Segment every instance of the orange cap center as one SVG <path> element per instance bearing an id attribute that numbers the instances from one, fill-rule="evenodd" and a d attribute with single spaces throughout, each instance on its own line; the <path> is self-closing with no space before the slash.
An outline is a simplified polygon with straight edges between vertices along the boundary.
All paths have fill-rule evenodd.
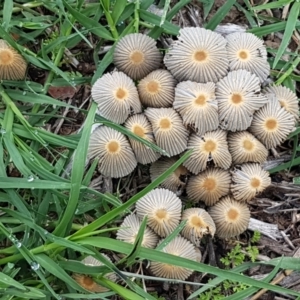
<path id="1" fill-rule="evenodd" d="M 167 215 L 167 211 L 164 209 L 158 209 L 155 214 L 156 214 L 156 217 L 161 220 L 165 219 Z"/>
<path id="2" fill-rule="evenodd" d="M 247 139 L 243 141 L 243 148 L 248 151 L 252 151 L 254 148 L 254 143 L 248 139 Z"/>
<path id="3" fill-rule="evenodd" d="M 203 183 L 202 185 L 204 189 L 205 188 L 207 191 L 211 192 L 216 188 L 217 184 L 216 180 L 214 179 L 216 178 L 206 178 Z"/>
<path id="4" fill-rule="evenodd" d="M 238 57 L 242 60 L 247 60 L 249 58 L 249 54 L 248 51 L 244 50 L 242 50 L 238 53 Z"/>
<path id="5" fill-rule="evenodd" d="M 124 100 L 127 96 L 128 94 L 126 90 L 122 88 L 118 88 L 118 90 L 116 92 L 116 96 L 118 100 Z"/>
<path id="6" fill-rule="evenodd" d="M 153 80 L 149 82 L 146 87 L 148 92 L 152 94 L 155 94 L 159 92 L 160 88 L 160 86 L 158 82 L 154 80 Z"/>
<path id="7" fill-rule="evenodd" d="M 252 178 L 250 182 L 251 187 L 256 189 L 260 187 L 261 183 L 260 179 L 256 178 Z"/>
<path id="8" fill-rule="evenodd" d="M 12 51 L 8 49 L 5 49 L 0 51 L 0 63 L 3 65 L 8 65 L 12 63 L 13 59 L 13 55 Z"/>
<path id="9" fill-rule="evenodd" d="M 206 60 L 207 58 L 207 54 L 206 52 L 202 50 L 199 50 L 195 52 L 194 55 L 194 60 L 198 62 L 202 62 Z"/>
<path id="10" fill-rule="evenodd" d="M 131 62 L 134 64 L 141 64 L 144 60 L 144 54 L 140 51 L 137 50 L 133 52 L 130 56 Z"/>
<path id="11" fill-rule="evenodd" d="M 206 103 L 207 99 L 206 95 L 202 94 L 201 94 L 195 99 L 194 103 L 199 106 L 204 106 Z"/>
<path id="12" fill-rule="evenodd" d="M 134 134 L 138 135 L 140 137 L 144 137 L 145 135 L 145 131 L 143 127 L 139 125 L 134 125 L 134 126 L 133 130 Z"/>
<path id="13" fill-rule="evenodd" d="M 239 213 L 237 209 L 235 208 L 230 208 L 227 212 L 227 216 L 229 220 L 229 221 L 233 221 L 233 222 L 237 220 L 239 216 Z"/>
<path id="14" fill-rule="evenodd" d="M 212 140 L 209 140 L 205 142 L 204 150 L 207 152 L 213 152 L 217 147 L 216 143 Z"/>
<path id="15" fill-rule="evenodd" d="M 192 215 L 190 222 L 193 227 L 205 227 L 206 225 L 204 221 L 203 223 L 203 219 L 200 217 L 195 215 L 193 217 Z"/>
<path id="16" fill-rule="evenodd" d="M 159 122 L 159 127 L 162 129 L 166 129 L 164 130 L 170 129 L 172 124 L 171 123 L 170 119 L 168 118 L 162 118 Z"/>
<path id="17" fill-rule="evenodd" d="M 234 104 L 241 104 L 239 103 L 243 102 L 243 98 L 242 95 L 235 93 L 231 95 L 231 102 Z"/>
<path id="18" fill-rule="evenodd" d="M 113 153 L 118 153 L 120 149 L 120 145 L 118 141 L 117 141 L 111 140 L 113 141 L 110 141 L 107 145 L 108 152 Z"/>
<path id="19" fill-rule="evenodd" d="M 265 123 L 265 126 L 268 131 L 273 131 L 277 129 L 278 125 L 278 123 L 276 119 L 272 118 L 268 119 L 267 119 Z"/>

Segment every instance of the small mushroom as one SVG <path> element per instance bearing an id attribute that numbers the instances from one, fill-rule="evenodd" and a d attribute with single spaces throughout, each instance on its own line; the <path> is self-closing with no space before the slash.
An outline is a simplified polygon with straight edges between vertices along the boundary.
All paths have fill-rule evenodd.
<path id="1" fill-rule="evenodd" d="M 231 180 L 231 176 L 229 171 L 218 168 L 208 168 L 208 169 L 195 176 L 192 176 L 189 180 L 187 186 L 187 191 L 188 197 L 192 200 L 197 202 L 202 201 L 209 206 L 213 205 L 222 197 L 228 194 L 229 192 Z"/>
<path id="2" fill-rule="evenodd" d="M 253 198 L 259 193 L 266 189 L 271 183 L 271 180 L 268 172 L 264 170 L 259 164 L 255 163 L 247 163 L 235 168 L 232 172 L 232 180 L 233 182 L 231 186 L 231 191 L 235 199 L 241 201 L 249 201 Z"/>
<path id="3" fill-rule="evenodd" d="M 209 212 L 216 226 L 216 234 L 221 238 L 230 238 L 238 235 L 244 232 L 248 227 L 250 219 L 250 212 L 248 207 L 246 203 L 233 200 L 230 196 L 226 196 L 210 208 Z"/>
<path id="4" fill-rule="evenodd" d="M 142 109 L 137 90 L 135 85 L 131 78 L 130 78 L 125 74 L 121 72 L 115 72 L 111 73 L 107 73 L 97 80 L 92 87 L 91 93 L 94 100 L 98 105 L 98 109 L 100 114 L 105 118 L 109 120 L 119 124 L 123 123 L 127 119 L 130 114 L 135 113 L 139 113 Z"/>
<path id="5" fill-rule="evenodd" d="M 129 174 L 133 171 L 137 164 L 137 162 L 132 149 L 128 141 L 125 136 L 121 133 L 111 128 L 104 126 L 100 126 L 95 129 L 93 133 L 91 134 L 89 146 L 88 155 L 90 159 L 95 158 L 99 158 L 98 166 L 99 172 L 106 176 L 117 178 L 125 176 Z"/>
<path id="6" fill-rule="evenodd" d="M 148 217 L 147 221 L 147 225 L 155 231 L 159 236 L 164 237 L 172 233 L 172 232 L 178 225 L 181 218 L 181 212 L 182 204 L 180 199 L 175 195 L 177 194 L 165 189 L 160 188 L 153 190 L 137 201 L 136 206 L 136 212 L 139 218 L 142 219 L 147 215 Z"/>
<path id="7" fill-rule="evenodd" d="M 116 67 L 121 71 L 125 73 L 134 80 L 139 80 L 143 78 L 151 72 L 159 68 L 162 60 L 162 56 L 158 49 L 157 49 L 155 40 L 146 35 L 139 33 L 131 33 L 133 34 L 128 34 L 121 38 L 117 44 L 114 53 L 113 60 Z"/>

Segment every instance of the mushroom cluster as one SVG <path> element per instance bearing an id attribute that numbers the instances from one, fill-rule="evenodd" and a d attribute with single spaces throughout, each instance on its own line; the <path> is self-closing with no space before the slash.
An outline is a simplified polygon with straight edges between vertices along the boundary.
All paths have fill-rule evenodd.
<path id="1" fill-rule="evenodd" d="M 104 75 L 96 81 L 92 88 L 92 96 L 98 105 L 98 113 L 112 122 L 121 124 L 136 135 L 156 144 L 165 151 L 166 155 L 159 154 L 135 139 L 129 139 L 121 133 L 111 128 L 101 125 L 92 133 L 89 150 L 90 158 L 99 157 L 99 171 L 104 175 L 116 178 L 128 175 L 134 170 L 137 164 L 150 164 L 150 175 L 152 181 L 173 164 L 179 156 L 189 149 L 193 149 L 191 156 L 161 184 L 162 189 L 155 189 L 136 203 L 136 214 L 126 217 L 123 228 L 118 231 L 117 238 L 133 243 L 143 217 L 147 215 L 148 224 L 143 243 L 144 247 L 155 247 L 159 238 L 169 235 L 178 225 L 181 220 L 187 220 L 182 236 L 176 240 L 177 252 L 172 250 L 170 245 L 162 251 L 182 256 L 177 243 L 188 242 L 197 245 L 204 234 L 215 234 L 221 238 L 229 238 L 240 234 L 247 229 L 251 213 L 246 203 L 271 184 L 270 175 L 260 165 L 266 161 L 269 150 L 281 144 L 295 128 L 298 118 L 298 99 L 291 90 L 283 86 L 262 87 L 270 73 L 270 67 L 267 61 L 267 52 L 262 40 L 250 33 L 231 33 L 225 37 L 215 32 L 198 27 L 181 29 L 177 40 L 173 42 L 163 58 L 153 39 L 143 34 L 130 34 L 124 37 L 117 43 L 114 54 L 114 61 L 117 71 Z M 157 263 L 150 268 L 157 275 L 181 279 L 187 274 L 181 270 L 176 277 L 169 265 L 162 271 Z M 182 204 L 178 196 L 185 192 L 196 207 L 182 212 Z M 201 204 L 208 207 L 208 212 L 197 207 Z M 196 258 L 195 254 L 188 253 L 185 257 Z"/>

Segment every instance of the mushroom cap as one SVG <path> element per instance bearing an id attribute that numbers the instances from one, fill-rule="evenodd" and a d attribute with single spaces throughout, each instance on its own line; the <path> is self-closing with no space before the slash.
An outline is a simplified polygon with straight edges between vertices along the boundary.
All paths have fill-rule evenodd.
<path id="1" fill-rule="evenodd" d="M 261 108 L 268 101 L 266 96 L 260 93 L 260 82 L 258 77 L 245 70 L 238 70 L 227 73 L 229 74 L 216 84 L 216 95 L 218 103 L 219 113 L 219 119 L 221 128 L 225 130 L 238 131 L 246 130 L 251 124 L 254 112 Z"/>
<path id="2" fill-rule="evenodd" d="M 230 70 L 236 70 L 243 69 L 248 71 L 258 76 L 260 80 L 260 82 L 264 82 L 270 74 L 270 66 L 267 60 L 267 53 L 266 48 L 263 41 L 251 33 L 241 32 L 236 32 L 226 36 L 227 44 L 227 50 L 229 62 Z"/>
<path id="3" fill-rule="evenodd" d="M 231 153 L 233 162 L 235 164 L 239 164 L 247 162 L 255 162 L 262 163 L 266 161 L 268 155 L 268 151 L 262 143 L 253 135 L 247 131 L 243 131 L 241 132 L 229 133 L 228 138 L 229 152 Z"/>
<path id="4" fill-rule="evenodd" d="M 281 107 L 279 101 L 271 94 L 267 94 L 269 100 L 267 104 L 255 113 L 249 131 L 259 139 L 266 147 L 268 149 L 275 147 L 283 142 L 291 132 L 295 130 L 295 121 L 294 116 Z"/>
<path id="5" fill-rule="evenodd" d="M 248 207 L 246 203 L 240 202 L 234 200 L 230 197 L 226 196 L 210 208 L 209 212 L 216 226 L 216 234 L 221 238 L 230 238 L 238 235 L 244 232 L 248 227 L 250 219 L 250 212 Z"/>
<path id="6" fill-rule="evenodd" d="M 195 174 L 197 174 L 202 171 L 206 169 L 207 163 L 211 160 L 213 160 L 215 166 L 220 168 L 227 169 L 231 166 L 232 159 L 230 154 L 228 150 L 227 138 L 227 132 L 222 130 L 215 130 L 217 131 L 208 132 L 201 136 L 194 134 L 191 135 L 188 142 L 188 149 L 195 149 L 190 156 L 183 164 L 188 170 Z"/>
<path id="7" fill-rule="evenodd" d="M 0 80 L 22 80 L 24 79 L 26 74 L 27 64 L 24 58 L 4 40 L 0 38 Z"/>
<path id="8" fill-rule="evenodd" d="M 186 177 L 188 172 L 186 168 L 182 165 L 180 165 L 177 169 L 166 178 L 161 184 L 162 187 L 167 189 L 175 193 L 179 191 L 180 189 L 184 188 L 186 183 L 185 182 L 182 177 Z M 164 172 L 174 164 L 175 164 L 178 159 L 175 157 L 167 158 L 169 157 L 162 157 L 151 165 L 150 168 L 150 174 L 151 180 L 152 182 Z"/>
<path id="9" fill-rule="evenodd" d="M 94 100 L 98 105 L 98 109 L 101 115 L 109 120 L 119 124 L 123 123 L 128 117 L 132 113 L 139 113 L 142 109 L 137 90 L 135 85 L 131 78 L 130 78 L 125 74 L 121 72 L 114 72 L 112 73 L 105 73 L 102 77 L 98 79 L 92 87 L 91 93 Z"/>
<path id="10" fill-rule="evenodd" d="M 162 107 L 171 107 L 174 100 L 176 81 L 172 75 L 168 70 L 161 69 L 153 71 L 140 81 L 137 87 L 139 92 L 140 100 L 143 105 L 147 107 L 161 108 Z"/>
<path id="11" fill-rule="evenodd" d="M 290 113 L 295 117 L 295 121 L 298 121 L 299 117 L 299 102 L 296 94 L 290 89 L 284 86 L 271 86 L 266 89 L 267 92 L 275 94 L 276 97 L 280 104 L 286 111 Z"/>
<path id="12" fill-rule="evenodd" d="M 121 227 L 117 232 L 117 234 L 116 238 L 125 242 L 133 244 L 134 243 L 142 222 L 141 221 L 135 214 L 131 214 L 126 217 L 121 225 L 122 229 Z M 141 245 L 144 247 L 149 248 L 153 248 L 157 245 L 158 241 L 158 237 L 150 228 L 146 227 L 144 233 L 143 240 Z"/>
<path id="13" fill-rule="evenodd" d="M 189 81 L 185 81 L 178 84 L 175 89 L 175 99 L 173 105 L 174 109 L 179 112 L 183 120 L 183 124 L 193 127 L 197 133 L 197 134 L 201 135 L 209 131 L 216 130 L 219 124 L 218 111 L 218 106 L 217 101 L 215 95 L 215 84 L 211 82 L 205 83 L 200 83 Z"/>
<path id="14" fill-rule="evenodd" d="M 196 251 L 194 246 L 191 242 L 180 236 L 177 236 L 166 246 L 160 251 L 170 254 L 195 261 L 199 261 L 199 255 Z M 188 278 L 193 272 L 193 270 L 164 263 L 158 262 L 151 262 L 150 269 L 153 274 L 158 277 L 162 277 L 172 279 L 184 280 Z"/>
<path id="15" fill-rule="evenodd" d="M 271 183 L 271 180 L 268 172 L 263 169 L 259 164 L 255 163 L 247 163 L 235 168 L 232 172 L 232 180 L 233 182 L 231 186 L 231 191 L 235 199 L 241 201 L 248 201 L 255 197 L 259 193 L 266 189 Z"/>
<path id="16" fill-rule="evenodd" d="M 197 246 L 199 246 L 201 238 L 205 235 L 209 234 L 212 236 L 214 236 L 216 229 L 214 222 L 209 214 L 204 209 L 198 208 L 191 208 L 184 210 L 182 216 L 182 220 L 187 220 L 186 224 L 181 233 L 187 239 Z"/>
<path id="17" fill-rule="evenodd" d="M 150 120 L 155 138 L 158 146 L 163 149 L 172 156 L 179 154 L 185 150 L 187 146 L 188 135 L 188 131 L 184 126 L 181 118 L 179 114 L 172 108 L 146 108 L 145 113 L 146 117 Z"/>
<path id="18" fill-rule="evenodd" d="M 162 60 L 162 55 L 156 46 L 155 40 L 146 35 L 139 33 L 133 33 L 125 36 L 120 39 L 115 48 L 113 59 L 115 66 L 121 71 L 125 73 L 134 80 L 139 80 L 143 78 L 151 72 L 159 68 Z"/>
<path id="19" fill-rule="evenodd" d="M 106 176 L 117 178 L 125 176 L 132 172 L 136 166 L 137 162 L 132 149 L 128 141 L 125 136 L 121 133 L 111 128 L 104 126 L 98 126 L 91 135 L 90 140 L 88 154 L 90 158 L 99 158 L 98 166 L 99 172 Z"/>
<path id="20" fill-rule="evenodd" d="M 143 197 L 137 201 L 136 206 L 136 212 L 139 218 L 142 219 L 147 215 L 148 217 L 147 221 L 147 225 L 155 231 L 159 236 L 164 237 L 170 234 L 178 225 L 181 218 L 181 212 L 182 204 L 180 199 L 175 195 L 177 194 L 165 189 L 159 188 L 151 191 Z"/>
<path id="21" fill-rule="evenodd" d="M 132 132 L 140 137 L 145 139 L 155 144 L 155 140 L 153 135 L 152 128 L 150 123 L 144 114 L 137 114 L 129 117 L 125 122 L 124 126 Z M 142 164 L 146 164 L 154 162 L 158 159 L 161 155 L 145 145 L 135 139 L 129 138 L 130 143 L 133 150 L 135 154 L 137 162 Z"/>
<path id="22" fill-rule="evenodd" d="M 222 197 L 228 194 L 230 189 L 231 178 L 230 171 L 224 170 L 217 168 L 208 168 L 208 169 L 195 176 L 192 176 L 189 180 L 187 186 L 187 191 L 188 197 L 192 200 L 197 202 L 202 201 L 209 206 L 213 205 Z"/>
<path id="23" fill-rule="evenodd" d="M 199 82 L 216 82 L 227 74 L 228 70 L 228 63 L 226 47 L 227 41 L 219 34 L 203 28 L 196 27 L 180 28 L 178 39 L 171 46 L 168 53 L 165 54 L 164 60 L 165 66 L 168 68 L 175 78 L 181 81 L 189 80 Z"/>

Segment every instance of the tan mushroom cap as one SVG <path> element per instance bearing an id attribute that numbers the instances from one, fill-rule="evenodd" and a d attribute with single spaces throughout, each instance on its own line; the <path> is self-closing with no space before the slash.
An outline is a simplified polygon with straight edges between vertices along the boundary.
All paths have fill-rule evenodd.
<path id="1" fill-rule="evenodd" d="M 22 80 L 24 79 L 26 74 L 27 64 L 24 58 L 4 40 L 0 38 L 0 80 Z"/>
<path id="2" fill-rule="evenodd" d="M 187 220 L 186 224 L 181 233 L 187 239 L 197 246 L 199 247 L 201 238 L 205 235 L 209 234 L 212 236 L 214 236 L 216 229 L 214 222 L 211 217 L 204 209 L 198 208 L 190 208 L 183 211 L 182 217 L 182 221 Z"/>
<path id="3" fill-rule="evenodd" d="M 187 186 L 187 192 L 189 199 L 190 199 L 196 202 L 203 201 L 206 205 L 210 206 L 215 204 L 222 197 L 228 194 L 230 189 L 231 178 L 230 171 L 224 170 L 217 168 L 208 168 L 208 169 L 195 176 L 192 176 L 189 180 Z"/>
<path id="4" fill-rule="evenodd" d="M 187 146 L 188 135 L 188 131 L 184 126 L 181 118 L 177 112 L 172 108 L 146 108 L 145 113 L 146 117 L 150 120 L 155 138 L 158 146 L 163 149 L 172 156 L 179 154 L 185 150 Z"/>
<path id="5" fill-rule="evenodd" d="M 141 220 L 144 216 L 148 215 L 147 225 L 151 228 L 159 235 L 162 237 L 169 235 L 178 225 L 181 218 L 181 210 L 182 204 L 180 199 L 175 195 L 177 194 L 165 189 L 159 188 L 153 190 L 137 201 L 136 206 L 136 211 L 137 215 Z"/>
<path id="6" fill-rule="evenodd" d="M 159 68 L 162 60 L 162 56 L 158 49 L 157 49 L 155 40 L 146 35 L 139 33 L 133 33 L 127 35 L 120 39 L 115 48 L 113 60 L 116 67 L 121 71 L 125 73 L 130 77 L 135 80 L 139 80 L 143 78 L 151 72 Z"/>
<path id="7" fill-rule="evenodd" d="M 125 242 L 133 244 L 134 243 L 142 222 L 141 221 L 135 214 L 131 214 L 126 217 L 121 225 L 121 227 L 117 232 L 116 238 Z M 158 241 L 158 237 L 150 228 L 146 227 L 144 233 L 143 240 L 141 245 L 144 247 L 149 248 L 153 248 L 157 245 Z"/>
<path id="8" fill-rule="evenodd" d="M 155 140 L 153 135 L 152 128 L 150 123 L 144 114 L 137 114 L 128 118 L 123 126 L 125 127 L 138 136 L 151 142 L 155 144 Z M 158 159 L 161 155 L 145 145 L 138 141 L 132 138 L 129 138 L 130 143 L 133 150 L 135 154 L 137 162 L 142 164 L 146 164 L 154 162 Z"/>
<path id="9" fill-rule="evenodd" d="M 259 193 L 266 189 L 271 183 L 271 180 L 268 172 L 264 170 L 259 164 L 255 163 L 247 163 L 235 168 L 232 172 L 232 180 L 231 191 L 235 199 L 241 201 L 248 201 L 255 197 Z"/>
<path id="10" fill-rule="evenodd" d="M 176 193 L 185 187 L 186 184 L 184 179 L 187 175 L 188 174 L 188 170 L 182 165 L 180 165 L 176 170 L 161 183 L 161 186 L 175 193 Z M 174 164 L 175 164 L 178 159 L 179 158 L 173 157 L 170 158 L 166 157 L 162 157 L 151 165 L 150 168 L 150 174 L 151 180 L 152 182 L 164 172 Z"/>
<path id="11" fill-rule="evenodd" d="M 166 70 L 161 69 L 153 71 L 140 81 L 137 88 L 139 93 L 141 103 L 146 107 L 152 107 L 156 108 L 167 107 L 171 107 L 174 100 L 176 81 L 173 77 L 171 73 Z"/>
<path id="12" fill-rule="evenodd" d="M 228 63 L 226 47 L 226 40 L 219 34 L 203 28 L 196 27 L 196 28 L 191 27 L 180 29 L 179 33 L 178 40 L 174 42 L 165 56 L 164 59 L 165 66 L 170 70 L 174 77 L 180 81 L 184 81 L 188 80 L 205 83 L 208 82 L 216 82 L 227 74 L 228 70 Z"/>
<path id="13" fill-rule="evenodd" d="M 261 108 L 268 101 L 266 96 L 260 93 L 261 89 L 259 80 L 257 76 L 245 70 L 238 70 L 227 73 L 229 74 L 219 81 L 216 86 L 216 97 L 218 102 L 220 127 L 225 130 L 238 131 L 246 130 L 251 124 L 254 112 Z"/>
<path id="14" fill-rule="evenodd" d="M 183 164 L 188 170 L 195 174 L 197 174 L 202 171 L 206 169 L 208 162 L 212 160 L 215 166 L 220 168 L 227 169 L 231 166 L 232 159 L 230 154 L 228 150 L 227 137 L 227 132 L 222 130 L 215 130 L 217 131 L 208 132 L 201 136 L 194 134 L 191 135 L 188 142 L 188 149 L 194 149 L 193 153 L 190 156 Z"/>
<path id="15" fill-rule="evenodd" d="M 112 73 L 105 73 L 102 77 L 98 79 L 92 87 L 91 93 L 94 100 L 98 105 L 98 109 L 100 114 L 105 118 L 109 120 L 119 124 L 123 123 L 127 119 L 130 114 L 134 113 L 139 113 L 142 109 L 137 90 L 135 85 L 131 78 L 130 78 L 125 74 L 121 72 L 114 72 Z"/>
<path id="16" fill-rule="evenodd" d="M 298 121 L 299 117 L 299 102 L 296 94 L 290 89 L 284 86 L 272 86 L 268 88 L 267 87 L 267 92 L 275 94 L 276 97 L 280 104 L 286 111 L 290 113 L 295 117 L 295 121 Z"/>
<path id="17" fill-rule="evenodd" d="M 246 203 L 233 200 L 230 196 L 226 196 L 210 208 L 209 212 L 216 226 L 216 234 L 221 238 L 230 238 L 238 235 L 244 232 L 248 227 L 250 219 L 250 212 L 248 207 Z"/>
<path id="18" fill-rule="evenodd" d="M 199 253 L 197 253 L 193 244 L 181 236 L 177 236 L 166 246 L 160 251 L 170 254 L 195 261 L 199 261 Z M 158 262 L 151 262 L 150 269 L 155 276 L 160 277 L 171 279 L 186 280 L 193 272 L 193 270 L 164 263 Z"/>
<path id="19" fill-rule="evenodd" d="M 243 131 L 241 132 L 229 133 L 228 138 L 229 152 L 231 153 L 233 162 L 235 164 L 239 164 L 247 162 L 255 162 L 262 163 L 266 161 L 268 155 L 268 151 L 264 145 L 253 135 L 247 131 Z"/>
<path id="20" fill-rule="evenodd" d="M 205 83 L 200 83 L 189 81 L 185 81 L 178 84 L 175 89 L 175 99 L 173 105 L 174 109 L 179 112 L 183 120 L 184 124 L 193 127 L 197 133 L 197 134 L 201 135 L 209 131 L 216 130 L 219 124 L 218 111 L 218 106 L 217 101 L 215 95 L 215 84 L 211 82 Z"/>
<path id="21" fill-rule="evenodd" d="M 99 172 L 106 176 L 117 178 L 125 176 L 129 174 L 133 171 L 137 164 L 137 162 L 132 149 L 128 141 L 125 136 L 121 133 L 111 128 L 104 126 L 100 126 L 94 130 L 95 131 L 91 134 L 88 155 L 91 158 L 99 158 L 98 166 Z"/>
<path id="22" fill-rule="evenodd" d="M 260 82 L 264 82 L 270 74 L 270 66 L 267 60 L 267 53 L 266 48 L 263 41 L 251 33 L 241 32 L 236 32 L 226 36 L 227 42 L 227 50 L 229 62 L 230 70 L 236 70 L 243 69 L 248 71 L 258 76 L 260 80 Z"/>
<path id="23" fill-rule="evenodd" d="M 279 101 L 272 94 L 268 94 L 269 100 L 267 104 L 254 114 L 254 117 L 251 125 L 249 131 L 259 139 L 266 147 L 268 149 L 275 147 L 285 141 L 288 135 L 295 130 L 295 121 L 294 116 L 281 107 Z"/>

